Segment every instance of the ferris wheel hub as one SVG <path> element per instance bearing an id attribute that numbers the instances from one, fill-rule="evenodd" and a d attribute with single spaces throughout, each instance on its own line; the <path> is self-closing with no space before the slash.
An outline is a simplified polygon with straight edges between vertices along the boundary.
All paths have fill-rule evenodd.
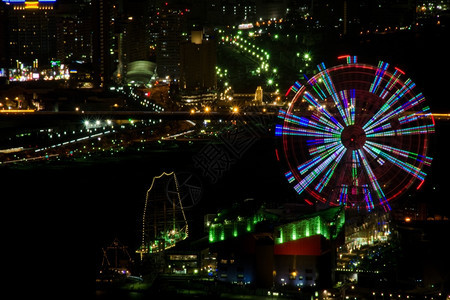
<path id="1" fill-rule="evenodd" d="M 341 139 L 342 143 L 347 149 L 354 150 L 361 149 L 364 145 L 366 141 L 366 134 L 364 130 L 361 126 L 357 125 L 350 125 L 346 127 L 345 127 L 341 134 Z"/>

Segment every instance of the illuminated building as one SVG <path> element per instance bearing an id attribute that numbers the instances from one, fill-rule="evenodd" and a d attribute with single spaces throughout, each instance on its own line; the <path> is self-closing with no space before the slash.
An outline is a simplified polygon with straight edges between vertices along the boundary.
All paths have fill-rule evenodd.
<path id="1" fill-rule="evenodd" d="M 209 227 L 210 252 L 217 252 L 217 274 L 218 280 L 227 282 L 245 284 L 254 284 L 260 287 L 268 288 L 273 286 L 280 287 L 286 286 L 297 287 L 311 286 L 316 287 L 326 287 L 331 286 L 333 280 L 332 275 L 335 262 L 336 242 L 343 231 L 345 216 L 343 207 L 334 207 L 314 213 L 295 218 L 289 222 L 285 218 L 285 214 L 266 209 L 262 205 L 258 208 L 252 207 L 252 201 L 248 201 L 241 205 L 236 205 L 231 209 L 220 212 Z"/>
<path id="2" fill-rule="evenodd" d="M 180 91 L 179 95 L 180 97 L 181 104 L 185 106 L 191 106 L 200 107 L 211 104 L 212 103 L 217 99 L 217 92 L 213 91 Z"/>
<path id="3" fill-rule="evenodd" d="M 180 44 L 180 50 L 181 55 L 180 64 L 180 84 L 181 88 L 180 95 L 180 99 L 183 105 L 193 106 L 203 106 L 209 104 L 217 99 L 217 94 L 215 91 L 217 85 L 216 72 L 216 45 L 214 40 L 205 39 L 202 30 L 194 30 L 191 34 L 191 40 Z"/>
<path id="4" fill-rule="evenodd" d="M 257 88 L 255 92 L 255 96 L 253 101 L 257 103 L 255 104 L 262 105 L 263 99 L 263 90 L 261 86 L 257 86 Z"/>
<path id="5" fill-rule="evenodd" d="M 58 4 L 58 8 L 56 11 L 57 21 L 57 35 L 56 39 L 57 47 L 57 59 L 65 63 L 69 63 L 73 61 L 77 61 L 85 63 L 92 63 L 92 22 L 94 19 L 92 16 L 92 5 L 91 0 L 74 0 L 69 4 Z"/>
<path id="6" fill-rule="evenodd" d="M 157 43 L 156 53 L 157 73 L 160 78 L 164 78 L 169 77 L 178 80 L 180 75 L 180 43 L 182 39 L 182 34 L 185 28 L 186 22 L 186 15 L 189 11 L 188 9 L 178 5 L 165 2 L 160 8 L 158 16 L 159 28 L 159 33 Z"/>
<path id="7" fill-rule="evenodd" d="M 140 61 L 135 61 L 128 63 L 126 77 L 126 83 L 131 84 L 142 85 L 149 84 L 154 75 L 156 67 L 155 63 L 148 61 L 142 60 Z"/>
<path id="8" fill-rule="evenodd" d="M 164 273 L 168 274 L 187 275 L 199 275 L 205 277 L 213 277 L 217 268 L 216 259 L 213 253 L 210 253 L 208 239 L 204 237 L 196 240 L 186 240 L 178 242 L 176 247 L 164 251 L 166 264 L 165 266 Z"/>
<path id="9" fill-rule="evenodd" d="M 93 4 L 93 13 L 95 17 L 93 29 L 94 33 L 93 40 L 93 54 L 95 81 L 96 86 L 106 87 L 113 83 L 113 76 L 119 62 L 119 23 L 121 15 L 121 8 L 118 0 L 96 0 L 92 2 Z"/>
<path id="10" fill-rule="evenodd" d="M 56 31 L 55 14 L 54 7 L 57 0 L 41 0 L 37 1 L 23 0 L 2 0 L 6 5 L 8 18 L 7 20 L 8 50 L 10 62 L 9 63 L 12 68 L 16 65 L 16 61 L 20 61 L 26 65 L 31 66 L 37 60 L 43 65 L 47 65 L 52 60 L 56 58 Z"/>
<path id="11" fill-rule="evenodd" d="M 0 3 L 0 83 L 7 78 L 7 73 L 8 59 L 7 54 L 7 18 L 5 6 Z"/>
<path id="12" fill-rule="evenodd" d="M 134 1 L 133 2 L 123 1 L 124 9 L 120 22 L 120 31 L 117 35 L 118 41 L 118 62 L 117 69 L 114 74 L 114 80 L 119 84 L 126 84 L 143 85 L 148 84 L 155 70 L 155 50 L 156 16 L 155 2 L 148 0 L 138 2 Z M 135 70 L 137 66 L 139 70 Z"/>
<path id="13" fill-rule="evenodd" d="M 230 25 L 235 25 L 239 24 L 243 22 L 252 22 L 256 21 L 256 17 L 257 5 L 258 4 L 254 3 L 258 1 L 248 0 L 243 1 L 241 0 L 234 0 L 230 1 L 220 1 L 220 4 L 218 4 L 220 11 L 220 16 L 223 21 L 223 24 Z"/>

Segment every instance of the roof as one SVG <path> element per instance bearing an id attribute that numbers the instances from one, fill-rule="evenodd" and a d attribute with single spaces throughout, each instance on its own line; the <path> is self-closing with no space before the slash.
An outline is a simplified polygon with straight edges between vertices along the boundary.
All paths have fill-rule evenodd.
<path id="1" fill-rule="evenodd" d="M 345 211 L 343 206 L 339 206 L 337 207 L 331 207 L 327 209 L 302 216 L 298 220 L 283 224 L 276 227 L 274 240 L 275 244 L 279 244 L 309 237 L 315 235 L 321 235 L 328 239 L 335 239 L 342 229 L 345 223 Z"/>

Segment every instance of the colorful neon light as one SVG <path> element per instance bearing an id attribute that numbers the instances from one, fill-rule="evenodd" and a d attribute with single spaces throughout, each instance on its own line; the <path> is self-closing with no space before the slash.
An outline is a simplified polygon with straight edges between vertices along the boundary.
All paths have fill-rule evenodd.
<path id="1" fill-rule="evenodd" d="M 351 56 L 349 55 L 340 55 L 342 56 L 338 56 L 337 59 L 346 59 Z"/>
<path id="2" fill-rule="evenodd" d="M 35 1 L 31 2 L 32 1 L 28 1 L 26 2 L 25 3 L 25 9 L 38 9 L 39 7 L 39 2 Z"/>
<path id="3" fill-rule="evenodd" d="M 325 204 L 364 208 L 369 211 L 380 205 L 386 212 L 391 209 L 389 202 L 403 194 L 415 181 L 419 181 L 421 187 L 427 175 L 423 168 L 431 166 L 432 158 L 427 155 L 428 143 L 428 135 L 434 133 L 434 122 L 429 106 L 423 106 L 426 100 L 422 93 L 415 93 L 416 84 L 410 79 L 402 80 L 403 71 L 397 68 L 390 72 L 388 63 L 381 61 L 375 66 L 357 63 L 356 57 L 343 56 L 339 59 L 347 58 L 347 64 L 326 68 L 324 63 L 317 65 L 319 73 L 307 80 L 307 86 L 297 82 L 289 89 L 296 92 L 288 110 L 280 110 L 278 117 L 280 122 L 275 129 L 275 134 L 282 142 L 283 151 L 279 153 L 290 169 L 284 176 L 300 196 L 306 191 L 317 201 Z M 309 103 L 315 110 L 310 114 L 297 115 L 298 107 L 303 100 Z M 391 185 L 390 181 L 400 181 Z"/>
<path id="4" fill-rule="evenodd" d="M 344 184 L 343 184 L 340 191 L 339 201 L 339 205 L 341 206 L 345 206 L 347 205 L 348 195 L 348 186 Z"/>
<path id="5" fill-rule="evenodd" d="M 390 64 L 380 61 L 378 65 L 377 72 L 376 70 L 375 78 L 369 90 L 372 93 L 376 93 L 377 88 L 378 88 L 382 78 L 384 75 L 389 65 Z"/>
<path id="6" fill-rule="evenodd" d="M 348 56 L 347 59 L 347 63 L 350 64 L 356 64 L 357 62 L 357 56 Z"/>

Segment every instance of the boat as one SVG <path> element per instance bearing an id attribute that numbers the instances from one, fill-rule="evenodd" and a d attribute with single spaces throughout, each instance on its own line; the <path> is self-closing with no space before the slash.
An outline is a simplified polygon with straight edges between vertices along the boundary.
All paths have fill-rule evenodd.
<path id="1" fill-rule="evenodd" d="M 111 284 L 124 283 L 131 275 L 131 269 L 134 263 L 128 251 L 128 247 L 115 238 L 113 242 L 109 246 L 102 248 L 103 254 L 102 264 L 98 272 L 96 280 L 97 284 Z"/>

